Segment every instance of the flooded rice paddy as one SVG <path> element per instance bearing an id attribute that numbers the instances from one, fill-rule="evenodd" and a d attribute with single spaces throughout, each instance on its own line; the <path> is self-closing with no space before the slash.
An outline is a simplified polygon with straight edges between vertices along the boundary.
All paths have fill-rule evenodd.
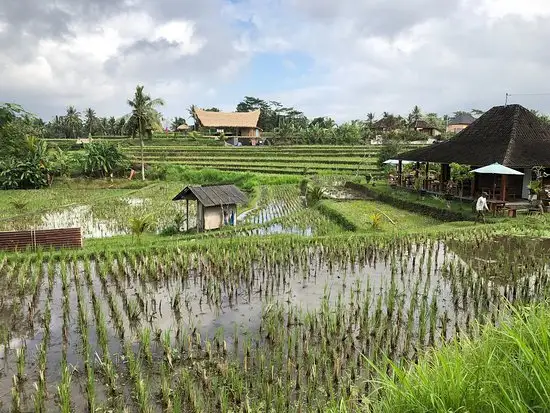
<path id="1" fill-rule="evenodd" d="M 349 400 L 374 389 L 375 365 L 385 369 L 386 356 L 398 363 L 412 361 L 427 348 L 436 347 L 460 334 L 474 334 L 477 323 L 494 322 L 499 312 L 511 302 L 533 302 L 547 297 L 550 272 L 545 258 L 550 250 L 550 246 L 538 240 L 479 238 L 429 240 L 420 238 L 332 240 L 319 244 L 289 240 L 273 243 L 243 239 L 226 243 L 210 243 L 207 248 L 169 248 L 146 253 L 111 253 L 85 258 L 68 255 L 55 261 L 30 256 L 0 261 L 0 336 L 3 342 L 0 366 L 1 411 L 194 411 L 198 412 L 273 411 L 323 411 L 328 400 Z"/>

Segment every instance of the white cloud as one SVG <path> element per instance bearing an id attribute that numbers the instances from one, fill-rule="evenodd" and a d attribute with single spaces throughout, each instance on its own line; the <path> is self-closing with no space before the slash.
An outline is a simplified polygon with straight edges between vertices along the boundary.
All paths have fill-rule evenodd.
<path id="1" fill-rule="evenodd" d="M 550 16 L 550 3 L 546 0 L 530 0 L 526 1 L 514 0 L 484 0 L 480 1 L 476 0 L 468 0 L 468 5 L 476 9 L 480 13 L 487 16 L 490 20 L 500 19 L 507 16 L 512 15 L 520 16 L 526 19 L 532 19 Z"/>
<path id="2" fill-rule="evenodd" d="M 486 108 L 503 102 L 505 93 L 545 92 L 550 56 L 546 41 L 550 36 L 550 2 L 546 0 L 406 0 L 339 0 L 201 0 L 158 0 L 153 3 L 145 0 L 43 0 L 37 10 L 33 9 L 34 0 L 17 0 L 0 7 L 0 62 L 0 95 L 5 99 L 16 101 L 47 117 L 71 104 L 97 107 L 100 113 L 122 114 L 126 112 L 125 102 L 138 82 L 143 83 L 151 95 L 166 98 L 165 116 L 181 115 L 191 103 L 231 108 L 246 94 L 276 100 L 303 110 L 310 116 L 327 115 L 343 120 L 361 117 L 368 112 L 390 111 L 404 113 L 417 103 L 427 111 L 447 113 L 460 109 Z M 272 76 L 281 80 L 279 84 L 257 85 L 264 74 L 252 72 L 247 66 L 254 57 L 266 53 L 280 55 L 282 72 Z M 519 101 L 538 110 L 550 111 L 550 98 Z M 306 69 L 299 65 L 304 59 L 309 63 Z M 244 87 L 235 91 L 235 81 Z"/>
<path id="3" fill-rule="evenodd" d="M 154 30 L 153 38 L 157 40 L 160 39 L 164 39 L 170 42 L 176 43 L 179 45 L 178 49 L 183 54 L 188 55 L 196 54 L 203 46 L 206 40 L 196 38 L 194 26 L 193 22 L 185 21 L 171 21 L 161 25 Z"/>

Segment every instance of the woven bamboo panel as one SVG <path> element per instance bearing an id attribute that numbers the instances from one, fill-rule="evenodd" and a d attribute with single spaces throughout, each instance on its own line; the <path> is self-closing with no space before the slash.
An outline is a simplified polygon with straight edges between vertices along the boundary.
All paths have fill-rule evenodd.
<path id="1" fill-rule="evenodd" d="M 64 228 L 60 229 L 38 230 L 13 231 L 0 232 L 0 250 L 17 251 L 29 249 L 46 248 L 60 249 L 61 248 L 82 248 L 83 244 L 82 232 L 80 228 Z"/>

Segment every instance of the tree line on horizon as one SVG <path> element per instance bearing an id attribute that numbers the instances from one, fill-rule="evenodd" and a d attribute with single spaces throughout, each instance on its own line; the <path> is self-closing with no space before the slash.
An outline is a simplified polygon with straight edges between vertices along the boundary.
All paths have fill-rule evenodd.
<path id="1" fill-rule="evenodd" d="M 450 115 L 440 115 L 436 113 L 426 113 L 417 105 L 405 116 L 384 111 L 379 117 L 371 112 L 366 114 L 364 119 L 358 119 L 338 124 L 329 116 L 309 118 L 301 111 L 293 107 L 284 105 L 280 102 L 264 100 L 256 97 L 247 96 L 235 106 L 237 112 L 261 111 L 258 126 L 262 131 L 272 135 L 282 141 L 305 143 L 358 143 L 381 136 L 391 140 L 417 140 L 426 137 L 415 132 L 414 127 L 417 121 L 423 121 L 431 127 L 436 128 L 442 132 L 442 140 L 450 136 L 446 131 L 448 123 L 455 117 L 466 114 L 478 117 L 485 112 L 478 109 L 467 111 L 457 111 Z M 72 139 L 107 136 L 123 136 L 136 137 L 137 126 L 133 125 L 130 114 L 120 117 L 111 116 L 105 117 L 98 116 L 96 110 L 89 108 L 80 111 L 73 105 L 68 106 L 65 113 L 54 116 L 50 121 L 46 121 L 25 111 L 21 106 L 14 104 L 2 104 L 0 108 L 0 121 L 11 113 L 21 113 L 27 124 L 31 124 L 38 136 L 48 139 Z M 192 120 L 195 126 L 199 123 L 195 112 L 198 106 L 192 105 L 187 108 L 187 116 L 178 116 L 170 120 L 169 130 L 175 133 L 180 125 L 188 125 L 188 120 Z M 153 132 L 162 132 L 164 118 L 156 108 L 151 114 L 151 122 L 145 135 L 151 137 Z M 533 111 L 542 120 L 550 126 L 550 116 Z M 219 108 L 211 107 L 202 110 L 219 112 Z"/>

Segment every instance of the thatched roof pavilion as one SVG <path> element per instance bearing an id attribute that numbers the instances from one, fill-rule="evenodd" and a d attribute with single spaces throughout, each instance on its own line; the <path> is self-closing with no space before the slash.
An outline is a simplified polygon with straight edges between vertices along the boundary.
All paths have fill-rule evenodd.
<path id="1" fill-rule="evenodd" d="M 538 117 L 521 105 L 495 106 L 467 127 L 449 140 L 400 154 L 395 159 L 403 160 L 449 164 L 453 162 L 475 166 L 483 166 L 496 162 L 512 168 L 530 168 L 536 165 L 550 166 L 550 129 L 540 121 Z"/>
<path id="2" fill-rule="evenodd" d="M 494 107 L 477 119 L 469 126 L 455 135 L 450 140 L 406 152 L 398 155 L 395 159 L 411 161 L 442 164 L 442 181 L 449 180 L 448 164 L 455 163 L 469 165 L 473 167 L 482 167 L 496 162 L 525 173 L 525 178 L 511 178 L 509 183 L 513 191 L 524 198 L 528 192 L 527 186 L 532 176 L 531 171 L 532 167 L 540 165 L 550 168 L 550 129 L 533 113 L 521 105 L 514 104 Z M 480 177 L 476 176 L 476 180 L 472 186 L 472 196 L 475 188 L 483 187 L 486 183 L 480 181 Z M 503 197 L 506 193 L 506 177 L 502 177 Z"/>

